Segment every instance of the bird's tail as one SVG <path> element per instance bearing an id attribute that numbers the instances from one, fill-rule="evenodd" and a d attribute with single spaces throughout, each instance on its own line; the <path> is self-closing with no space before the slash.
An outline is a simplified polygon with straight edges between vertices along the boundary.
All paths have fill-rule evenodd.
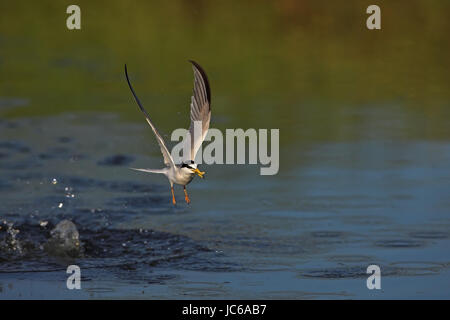
<path id="1" fill-rule="evenodd" d="M 166 174 L 167 172 L 167 168 L 159 169 L 149 169 L 133 168 L 129 168 L 133 170 L 140 171 L 150 173 L 157 173 Z"/>

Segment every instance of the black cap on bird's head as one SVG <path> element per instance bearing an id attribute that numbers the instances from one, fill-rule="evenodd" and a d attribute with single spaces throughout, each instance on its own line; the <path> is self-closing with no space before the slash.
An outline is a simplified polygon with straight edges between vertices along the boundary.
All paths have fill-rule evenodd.
<path id="1" fill-rule="evenodd" d="M 191 160 L 187 162 L 189 163 L 182 162 L 184 163 L 181 164 L 181 168 L 187 168 L 191 170 L 193 172 L 191 173 L 195 173 L 201 178 L 203 178 L 203 175 L 206 173 L 201 171 L 197 168 L 197 166 L 194 161 Z"/>

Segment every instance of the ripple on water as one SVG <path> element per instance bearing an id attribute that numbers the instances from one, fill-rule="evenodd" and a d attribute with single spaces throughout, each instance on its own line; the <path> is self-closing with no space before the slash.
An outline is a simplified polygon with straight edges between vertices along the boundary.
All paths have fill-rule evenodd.
<path id="1" fill-rule="evenodd" d="M 29 156 L 31 157 L 29 157 L 25 159 L 20 159 L 8 161 L 2 161 L 0 164 L 0 169 L 9 170 L 19 170 L 36 169 L 43 166 L 42 165 L 35 157 Z"/>
<path id="2" fill-rule="evenodd" d="M 374 263 L 380 266 L 381 270 L 383 276 L 417 276 L 432 275 L 438 273 L 443 269 L 449 267 L 443 264 L 424 262 L 398 262 L 385 265 L 382 263 Z M 335 266 L 327 268 L 308 269 L 300 271 L 298 274 L 299 277 L 310 278 L 336 279 L 349 278 L 367 278 L 367 264 L 362 265 L 342 266 Z"/>
<path id="3" fill-rule="evenodd" d="M 320 231 L 314 231 L 309 234 L 309 237 L 318 245 L 322 247 L 325 246 L 342 244 L 349 240 L 349 233 L 337 231 L 327 230 L 324 230 Z"/>
<path id="4" fill-rule="evenodd" d="M 109 156 L 102 160 L 97 162 L 98 165 L 105 166 L 124 166 L 129 164 L 134 161 L 134 157 L 133 157 L 126 155 L 119 154 L 115 155 Z"/>
<path id="5" fill-rule="evenodd" d="M 389 264 L 392 266 L 399 267 L 407 269 L 426 270 L 437 270 L 442 268 L 446 268 L 448 265 L 448 263 L 433 262 L 427 261 L 403 261 L 399 262 L 394 262 Z"/>
<path id="6" fill-rule="evenodd" d="M 6 190 L 10 190 L 12 187 L 13 186 L 9 183 L 5 181 L 0 180 L 0 191 Z"/>
<path id="7" fill-rule="evenodd" d="M 119 206 L 123 208 L 128 208 L 134 211 L 140 211 L 144 210 L 147 211 L 151 211 L 152 208 L 161 209 L 161 207 L 170 207 L 172 204 L 167 201 L 167 197 L 163 197 L 159 195 L 149 194 L 143 196 L 123 197 L 119 197 L 115 198 L 108 202 L 108 205 L 115 207 Z"/>
<path id="8" fill-rule="evenodd" d="M 0 149 L 2 149 L 7 150 L 11 152 L 28 153 L 31 151 L 30 147 L 29 147 L 24 143 L 20 141 L 0 141 Z"/>
<path id="9" fill-rule="evenodd" d="M 360 255 L 336 255 L 328 257 L 328 260 L 331 261 L 341 263 L 359 263 L 363 262 L 366 263 L 372 261 L 374 261 L 374 258 L 370 256 Z"/>
<path id="10" fill-rule="evenodd" d="M 383 240 L 377 241 L 376 240 L 375 245 L 379 247 L 392 248 L 411 248 L 420 247 L 425 245 L 425 242 L 421 241 L 404 239 L 393 239 L 391 240 Z"/>
<path id="11" fill-rule="evenodd" d="M 159 192 L 164 189 L 159 185 L 149 184 L 140 184 L 135 182 L 129 181 L 106 181 L 101 183 L 102 187 L 105 189 L 118 192 L 131 193 L 148 193 Z"/>
<path id="12" fill-rule="evenodd" d="M 88 288 L 84 289 L 86 292 L 93 293 L 108 293 L 116 291 L 112 288 L 102 287 L 90 287 L 92 288 Z"/>
<path id="13" fill-rule="evenodd" d="M 58 138 L 57 141 L 61 143 L 69 143 L 74 141 L 73 137 L 62 136 Z"/>
<path id="14" fill-rule="evenodd" d="M 343 236 L 343 234 L 342 232 L 334 231 L 315 231 L 311 233 L 313 237 L 320 238 L 338 238 Z"/>
<path id="15" fill-rule="evenodd" d="M 429 231 L 419 231 L 415 232 L 411 232 L 409 235 L 414 238 L 425 239 L 447 239 L 448 237 L 448 233 L 444 232 L 434 231 L 433 232 Z"/>
<path id="16" fill-rule="evenodd" d="M 308 269 L 300 271 L 298 275 L 299 277 L 312 278 L 334 279 L 347 278 L 358 278 L 367 277 L 366 270 L 363 266 L 348 266 L 344 267 L 334 267 L 319 269 Z"/>

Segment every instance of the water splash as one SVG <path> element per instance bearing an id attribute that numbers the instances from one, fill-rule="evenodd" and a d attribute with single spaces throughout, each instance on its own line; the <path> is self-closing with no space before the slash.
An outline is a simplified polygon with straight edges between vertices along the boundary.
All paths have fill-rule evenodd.
<path id="1" fill-rule="evenodd" d="M 59 222 L 54 229 L 52 229 L 50 233 L 51 237 L 45 245 L 45 249 L 52 255 L 64 257 L 68 257 L 75 258 L 80 256 L 83 252 L 83 248 L 81 244 L 78 230 L 76 226 L 72 221 L 68 220 L 64 220 Z"/>
<path id="2" fill-rule="evenodd" d="M 0 241 L 0 251 L 5 252 L 9 254 L 15 254 L 22 255 L 23 251 L 21 243 L 17 238 L 18 233 L 19 234 L 20 230 L 14 228 L 14 224 L 3 219 L 3 226 L 0 226 L 0 232 L 5 229 L 5 233 L 3 237 Z"/>

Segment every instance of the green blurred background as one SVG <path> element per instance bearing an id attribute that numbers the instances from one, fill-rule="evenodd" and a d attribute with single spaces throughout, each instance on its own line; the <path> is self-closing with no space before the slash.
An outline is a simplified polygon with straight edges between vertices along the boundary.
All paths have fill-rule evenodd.
<path id="1" fill-rule="evenodd" d="M 123 64 L 127 63 L 136 90 L 159 127 L 168 132 L 175 128 L 188 126 L 188 111 L 192 84 L 192 71 L 187 59 L 195 59 L 206 69 L 212 85 L 213 127 L 282 128 L 282 141 L 287 144 L 293 139 L 322 140 L 345 140 L 359 138 L 360 132 L 345 129 L 350 122 L 360 123 L 360 117 L 341 116 L 351 108 L 395 107 L 425 119 L 420 126 L 409 125 L 401 135 L 406 138 L 446 139 L 450 137 L 448 118 L 450 83 L 449 1 L 297 1 L 293 0 L 271 1 L 116 1 L 75 1 L 81 8 L 81 31 L 66 29 L 66 9 L 73 1 L 19 1 L 0 2 L 0 98 L 26 99 L 23 107 L 10 108 L 5 100 L 0 109 L 0 117 L 46 116 L 64 112 L 86 111 L 117 112 L 126 120 L 143 121 L 131 99 L 123 74 Z M 371 3 L 381 6 L 382 30 L 366 29 L 366 9 Z M 170 122 L 165 113 L 177 114 L 176 119 Z"/>

